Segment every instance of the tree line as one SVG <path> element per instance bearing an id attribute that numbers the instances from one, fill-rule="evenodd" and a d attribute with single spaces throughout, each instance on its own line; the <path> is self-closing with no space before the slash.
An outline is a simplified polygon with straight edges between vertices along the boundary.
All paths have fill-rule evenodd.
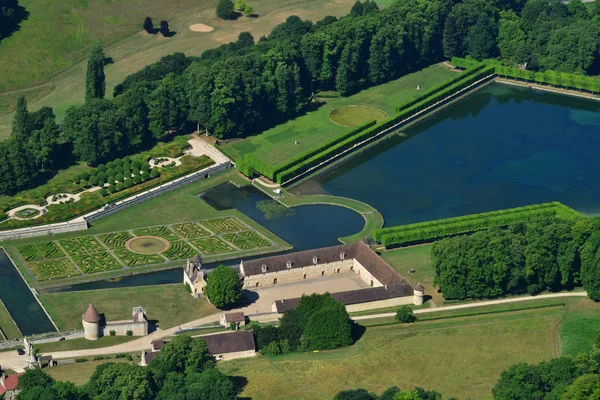
<path id="1" fill-rule="evenodd" d="M 435 273 L 435 282 L 446 299 L 479 299 L 500 297 L 509 294 L 517 294 L 524 293 L 535 294 L 545 290 L 556 291 L 581 286 L 587 291 L 590 298 L 600 302 L 600 218 L 582 218 L 574 221 L 547 215 L 525 222 L 512 223 L 505 229 L 496 226 L 470 235 L 463 235 L 437 241 L 432 248 L 432 262 Z"/>
<path id="2" fill-rule="evenodd" d="M 358 0 L 348 15 L 341 18 L 328 16 L 315 23 L 292 16 L 257 41 L 247 32 L 241 33 L 236 41 L 204 52 L 201 57 L 194 58 L 179 54 L 168 56 L 125 79 L 114 91 L 114 100 L 105 99 L 104 65 L 110 61 L 98 46 L 93 49 L 88 62 L 85 104 L 71 107 L 66 112 L 61 132 L 49 123 L 55 142 L 66 143 L 60 157 L 95 165 L 116 157 L 133 153 L 180 132 L 199 126 L 220 139 L 230 139 L 254 134 L 291 119 L 319 105 L 312 100 L 312 93 L 321 90 L 335 90 L 344 96 L 394 79 L 448 57 L 470 55 L 479 59 L 499 56 L 507 64 L 528 62 L 528 68 L 548 68 L 564 72 L 592 72 L 599 66 L 597 50 L 600 36 L 597 4 L 589 10 L 577 0 L 568 5 L 544 0 L 498 0 L 491 2 L 484 0 L 398 0 L 381 11 L 373 0 Z M 1 150 L 6 157 L 0 159 L 0 171 L 16 168 L 14 173 L 0 179 L 0 192 L 10 194 L 33 185 L 39 172 L 26 165 L 33 163 L 24 142 L 14 141 L 12 147 L 4 144 Z M 56 162 L 58 157 L 51 146 L 44 144 L 42 148 L 51 155 L 45 165 Z M 18 162 L 26 156 L 26 163 Z"/>
<path id="3" fill-rule="evenodd" d="M 57 381 L 40 369 L 29 370 L 19 378 L 19 400 L 82 400 L 125 399 L 148 400 L 227 400 L 236 399 L 241 388 L 234 385 L 233 380 L 219 371 L 214 358 L 209 352 L 205 340 L 181 336 L 177 336 L 164 346 L 156 357 L 146 368 L 132 363 L 119 363 L 107 362 L 98 366 L 87 384 L 79 387 L 70 382 Z"/>

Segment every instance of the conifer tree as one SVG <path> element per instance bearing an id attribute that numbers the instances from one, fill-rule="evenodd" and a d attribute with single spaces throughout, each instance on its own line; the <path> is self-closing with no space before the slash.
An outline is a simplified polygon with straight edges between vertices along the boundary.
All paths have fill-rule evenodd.
<path id="1" fill-rule="evenodd" d="M 143 27 L 146 32 L 150 34 L 153 34 L 154 32 L 154 28 L 153 23 L 151 17 L 146 17 L 144 22 Z"/>
<path id="2" fill-rule="evenodd" d="M 18 143 L 23 143 L 28 140 L 28 117 L 27 102 L 24 96 L 20 96 L 17 102 L 13 123 L 12 130 L 12 134 L 15 139 Z"/>
<path id="3" fill-rule="evenodd" d="M 89 58 L 86 77 L 86 87 L 85 100 L 87 102 L 93 99 L 100 99 L 104 98 L 105 92 L 105 78 L 104 69 L 105 55 L 101 46 L 98 44 L 93 47 Z"/>

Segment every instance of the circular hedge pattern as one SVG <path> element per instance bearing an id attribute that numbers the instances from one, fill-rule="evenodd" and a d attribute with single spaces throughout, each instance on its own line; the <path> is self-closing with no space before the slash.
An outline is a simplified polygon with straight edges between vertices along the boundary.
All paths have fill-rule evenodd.
<path id="1" fill-rule="evenodd" d="M 22 218 L 32 218 L 38 216 L 40 213 L 40 211 L 36 209 L 30 208 L 26 208 L 24 209 L 19 211 L 15 213 L 17 217 Z"/>
<path id="2" fill-rule="evenodd" d="M 153 236 L 138 236 L 140 237 L 135 237 L 129 240 L 125 243 L 126 248 L 130 251 L 135 253 L 142 254 L 158 254 L 169 249 L 171 243 L 165 239 L 159 237 Z"/>
<path id="3" fill-rule="evenodd" d="M 372 120 L 379 122 L 388 117 L 386 113 L 378 109 L 365 106 L 346 106 L 335 109 L 330 112 L 329 117 L 334 123 L 348 127 L 356 127 Z"/>

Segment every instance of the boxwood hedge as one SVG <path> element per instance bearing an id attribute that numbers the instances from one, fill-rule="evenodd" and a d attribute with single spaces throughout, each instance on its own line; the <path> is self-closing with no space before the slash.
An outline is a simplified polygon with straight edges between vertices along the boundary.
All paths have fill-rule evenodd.
<path id="1" fill-rule="evenodd" d="M 373 232 L 373 238 L 378 242 L 386 246 L 399 245 L 405 245 L 435 241 L 445 237 L 460 234 L 470 233 L 488 228 L 492 226 L 505 226 L 517 222 L 524 222 L 543 215 L 555 215 L 561 218 L 572 219 L 583 217 L 578 212 L 558 202 L 551 202 L 508 209 L 464 216 L 391 227 L 379 229 Z"/>

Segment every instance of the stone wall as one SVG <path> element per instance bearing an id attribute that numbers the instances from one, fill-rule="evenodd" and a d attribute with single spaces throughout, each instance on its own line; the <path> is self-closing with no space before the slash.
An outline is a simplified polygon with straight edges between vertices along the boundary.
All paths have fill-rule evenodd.
<path id="1" fill-rule="evenodd" d="M 244 277 L 244 288 L 252 288 L 270 286 L 277 284 L 291 283 L 306 280 L 313 280 L 325 276 L 330 276 L 342 273 L 356 273 L 355 263 L 353 259 L 349 259 L 329 263 L 312 265 L 298 268 L 292 268 L 282 271 L 268 272 L 258 275 L 253 275 Z M 364 273 L 361 270 L 361 278 Z"/>
<path id="2" fill-rule="evenodd" d="M 87 223 L 84 219 L 80 218 L 78 220 L 60 223 L 28 227 L 5 231 L 0 231 L 0 241 L 7 240 L 13 240 L 34 237 L 50 235 L 61 233 L 78 231 L 87 229 L 88 227 Z"/>
<path id="3" fill-rule="evenodd" d="M 355 312 L 376 309 L 382 308 L 393 307 L 401 305 L 406 305 L 413 304 L 413 296 L 406 296 L 402 297 L 397 297 L 395 298 L 363 303 L 356 304 L 346 305 L 346 310 L 349 312 Z"/>
<path id="4" fill-rule="evenodd" d="M 257 354 L 255 350 L 248 350 L 246 351 L 234 352 L 230 353 L 218 354 L 213 354 L 213 355 L 218 361 L 222 361 L 242 358 L 246 358 L 253 357 Z"/>
<path id="5" fill-rule="evenodd" d="M 132 331 L 134 336 L 146 336 L 148 333 L 148 322 L 137 322 L 125 321 L 121 322 L 117 321 L 113 322 L 107 323 L 103 330 L 103 336 L 110 336 L 110 331 L 115 331 L 117 336 L 126 336 L 128 331 Z"/>

